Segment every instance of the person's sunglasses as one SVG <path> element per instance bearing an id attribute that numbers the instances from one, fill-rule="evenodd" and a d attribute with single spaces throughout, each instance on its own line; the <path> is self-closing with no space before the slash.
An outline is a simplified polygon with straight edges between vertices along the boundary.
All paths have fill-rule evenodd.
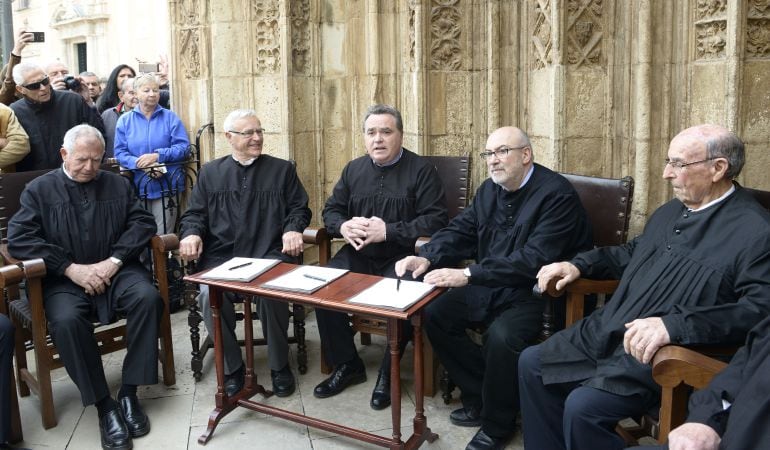
<path id="1" fill-rule="evenodd" d="M 47 86 L 50 84 L 50 80 L 47 76 L 41 80 L 37 82 L 27 84 L 21 86 L 29 90 L 36 90 L 40 89 L 41 86 Z"/>

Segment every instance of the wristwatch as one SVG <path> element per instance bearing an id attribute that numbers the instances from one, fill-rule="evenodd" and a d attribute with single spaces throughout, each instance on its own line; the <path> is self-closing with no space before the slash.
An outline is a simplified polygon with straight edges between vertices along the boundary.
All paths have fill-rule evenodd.
<path id="1" fill-rule="evenodd" d="M 471 277 L 471 272 L 469 267 L 465 267 L 463 271 L 463 275 L 466 276 L 469 280 Z"/>
<path id="2" fill-rule="evenodd" d="M 120 268 L 121 266 L 122 268 L 123 263 L 120 259 L 116 258 L 117 257 L 110 256 L 109 259 Z"/>

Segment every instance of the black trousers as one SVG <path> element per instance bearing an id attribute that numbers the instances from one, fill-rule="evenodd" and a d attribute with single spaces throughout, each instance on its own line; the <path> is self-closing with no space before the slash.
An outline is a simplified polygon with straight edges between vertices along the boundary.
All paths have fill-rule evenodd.
<path id="1" fill-rule="evenodd" d="M 7 443 L 10 436 L 11 409 L 10 405 L 12 359 L 14 347 L 14 328 L 10 320 L 4 315 L 0 314 L 0 444 Z"/>
<path id="2" fill-rule="evenodd" d="M 348 314 L 324 309 L 316 309 L 315 313 L 322 347 L 327 363 L 333 367 L 355 360 L 358 356 L 354 341 L 354 335 Z M 407 255 L 400 255 L 385 259 L 373 259 L 362 255 L 349 245 L 344 245 L 330 261 L 327 267 L 348 269 L 353 272 L 395 278 L 395 263 Z M 412 331 L 411 324 L 402 321 L 402 348 L 411 337 Z"/>
<path id="3" fill-rule="evenodd" d="M 466 299 L 466 287 L 451 289 L 428 305 L 426 312 L 425 329 L 435 352 L 455 383 L 461 390 L 462 403 L 466 407 L 475 407 L 481 409 L 482 429 L 490 436 L 505 437 L 513 433 L 519 405 L 517 366 L 520 352 L 535 341 L 540 331 L 542 322 L 543 302 L 534 300 L 511 301 L 485 320 L 487 330 L 483 337 L 483 344 L 481 348 L 471 340 L 465 331 L 473 324 L 468 320 L 469 309 L 473 307 L 473 299 Z"/>
<path id="4" fill-rule="evenodd" d="M 642 415 L 651 408 L 637 395 L 627 396 L 615 394 L 591 387 L 581 386 L 583 380 L 567 383 L 543 385 L 540 358 L 540 346 L 533 346 L 523 352 L 519 361 L 519 383 L 521 391 L 522 416 L 525 448 L 540 449 L 604 449 L 608 450 L 625 448 L 625 442 L 615 431 L 615 427 L 621 419 Z"/>
<path id="5" fill-rule="evenodd" d="M 97 343 L 93 335 L 92 312 L 92 299 L 85 294 L 77 295 L 67 292 L 57 292 L 45 297 L 45 309 L 51 335 L 67 372 L 80 390 L 83 405 L 88 406 L 110 395 Z M 126 317 L 126 338 L 127 350 L 122 369 L 122 380 L 124 384 L 138 385 L 155 384 L 158 379 L 158 338 L 160 319 L 163 312 L 163 302 L 157 290 L 149 281 L 140 281 L 130 285 L 116 293 L 116 298 L 112 299 L 115 310 L 120 316 Z"/>

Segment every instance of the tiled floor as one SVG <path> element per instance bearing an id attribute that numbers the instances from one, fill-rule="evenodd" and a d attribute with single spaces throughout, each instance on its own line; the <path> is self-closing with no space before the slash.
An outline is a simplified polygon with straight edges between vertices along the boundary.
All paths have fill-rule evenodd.
<path id="1" fill-rule="evenodd" d="M 212 356 L 207 355 L 202 382 L 194 383 L 189 367 L 190 345 L 186 311 L 181 311 L 172 315 L 177 385 L 167 387 L 161 383 L 140 388 L 139 397 L 151 420 L 152 430 L 147 436 L 134 440 L 135 449 L 190 449 L 205 448 L 198 445 L 197 438 L 205 431 L 209 413 L 213 407 L 215 380 Z M 374 335 L 372 345 L 360 347 L 359 351 L 367 366 L 368 382 L 350 388 L 340 395 L 323 400 L 313 397 L 312 388 L 324 378 L 319 369 L 319 342 L 315 317 L 311 312 L 307 319 L 309 369 L 306 375 L 297 374 L 296 365 L 292 363 L 298 382 L 298 389 L 292 396 L 285 398 L 270 397 L 269 404 L 348 425 L 390 437 L 390 409 L 374 412 L 368 404 L 385 343 L 384 338 Z M 378 447 L 246 410 L 233 412 L 222 420 L 206 448 L 231 450 L 244 448 L 303 449 L 375 448 Z M 54 372 L 54 396 L 58 426 L 45 431 L 40 423 L 39 405 L 35 397 L 19 398 L 25 439 L 19 446 L 37 449 L 100 449 L 100 443 L 95 407 L 83 408 L 76 388 L 62 368 Z M 450 411 L 459 407 L 459 400 L 446 406 L 438 393 L 434 398 L 425 398 L 425 412 L 430 428 L 440 436 L 438 440 L 422 447 L 430 449 L 463 449 L 477 429 L 452 426 L 447 419 Z M 402 379 L 406 391 L 402 403 L 402 435 L 411 434 L 411 420 L 414 410 L 411 353 L 407 353 L 402 364 Z M 119 388 L 122 352 L 106 356 L 103 363 L 114 392 Z M 266 364 L 266 349 L 260 346 L 255 353 L 258 379 L 269 380 Z M 519 432 L 507 449 L 523 449 Z M 255 333 L 262 328 L 255 325 Z M 29 353 L 30 363 L 35 360 Z"/>

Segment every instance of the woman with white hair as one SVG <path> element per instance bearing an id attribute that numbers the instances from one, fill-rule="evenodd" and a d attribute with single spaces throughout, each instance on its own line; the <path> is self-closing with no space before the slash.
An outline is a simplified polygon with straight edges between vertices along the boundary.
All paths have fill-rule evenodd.
<path id="1" fill-rule="evenodd" d="M 187 159 L 190 145 L 186 130 L 178 116 L 171 111 L 160 106 L 159 83 L 152 73 L 136 78 L 134 86 L 139 105 L 118 119 L 114 139 L 114 155 L 122 167 L 134 170 L 134 181 L 140 197 L 146 200 L 148 207 L 155 217 L 159 233 L 172 232 L 176 218 L 176 211 L 167 199 L 184 189 L 185 179 L 181 163 Z"/>

